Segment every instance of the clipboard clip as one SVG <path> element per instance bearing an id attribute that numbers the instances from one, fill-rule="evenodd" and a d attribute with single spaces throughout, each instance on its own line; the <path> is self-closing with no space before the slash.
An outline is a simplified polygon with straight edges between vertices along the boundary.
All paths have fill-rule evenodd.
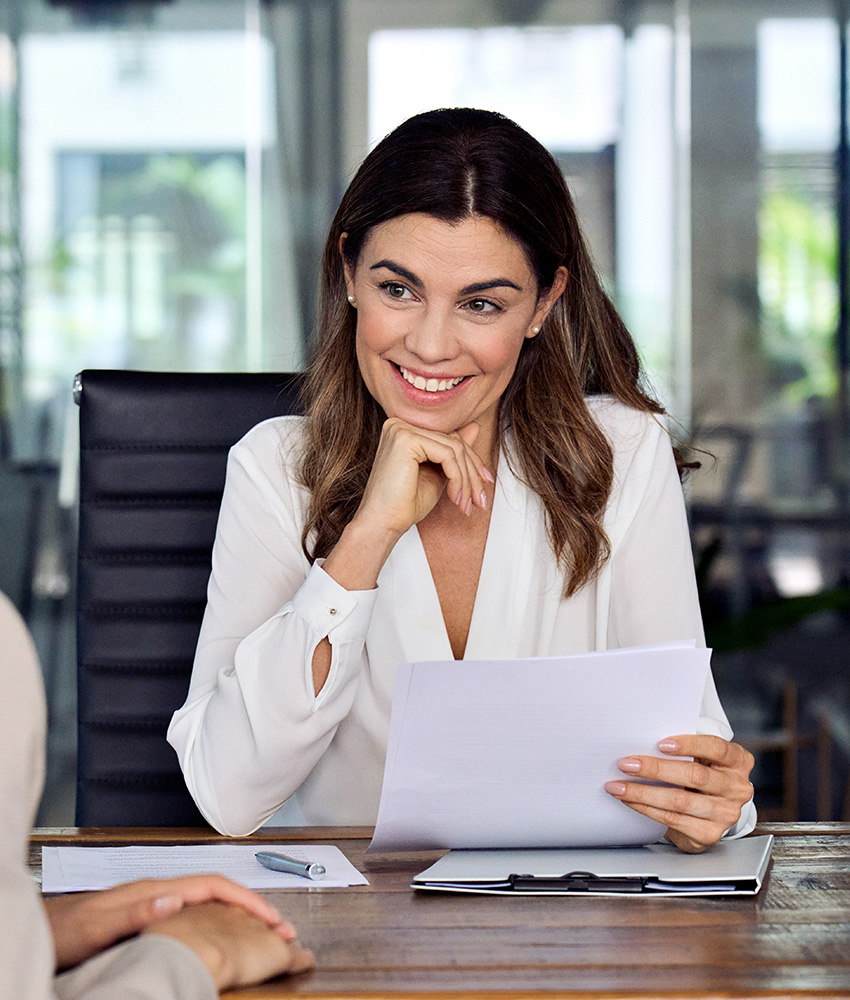
<path id="1" fill-rule="evenodd" d="M 537 876 L 529 874 L 511 874 L 508 879 L 512 890 L 519 892 L 585 892 L 590 893 L 595 892 L 642 893 L 645 888 L 646 878 L 635 876 L 598 876 L 588 871 L 573 871 L 560 876 Z"/>

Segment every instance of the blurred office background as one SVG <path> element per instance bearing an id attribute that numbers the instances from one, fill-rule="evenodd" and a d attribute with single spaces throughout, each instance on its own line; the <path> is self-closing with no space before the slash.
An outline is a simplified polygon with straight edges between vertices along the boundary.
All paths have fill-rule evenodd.
<path id="1" fill-rule="evenodd" d="M 850 724 L 850 488 L 848 484 L 848 232 L 850 224 L 846 62 L 848 2 L 810 0 L 179 0 L 0 0 L 0 586 L 13 597 L 33 628 L 44 665 L 50 708 L 49 776 L 40 823 L 72 823 L 75 713 L 74 582 L 76 415 L 71 398 L 73 375 L 85 366 L 185 370 L 293 370 L 300 366 L 313 320 L 318 257 L 336 202 L 359 161 L 375 141 L 414 111 L 468 104 L 503 111 L 536 135 L 555 154 L 572 188 L 599 266 L 640 346 L 655 390 L 671 412 L 677 434 L 704 451 L 688 486 L 701 593 L 718 688 L 741 739 L 759 752 L 755 781 L 765 816 L 837 819 L 846 811 Z"/>

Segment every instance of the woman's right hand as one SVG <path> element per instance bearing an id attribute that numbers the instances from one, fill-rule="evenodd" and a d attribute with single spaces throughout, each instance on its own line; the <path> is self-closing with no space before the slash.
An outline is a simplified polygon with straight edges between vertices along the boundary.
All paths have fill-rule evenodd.
<path id="1" fill-rule="evenodd" d="M 486 510 L 485 481 L 494 482 L 493 475 L 473 449 L 480 427 L 475 421 L 448 435 L 418 427 L 396 418 L 390 418 L 384 424 L 375 459 L 359 508 L 323 564 L 323 570 L 346 590 L 372 590 L 377 584 L 378 575 L 397 541 L 410 527 L 425 518 L 438 503 L 444 492 L 464 513 L 469 514 L 475 506 Z M 325 637 L 315 647 L 312 663 L 314 691 L 317 696 L 327 680 L 332 660 L 332 649 Z"/>
<path id="2" fill-rule="evenodd" d="M 473 449 L 480 427 L 474 421 L 449 435 L 414 426 L 397 418 L 390 418 L 384 424 L 374 463 L 358 510 L 324 563 L 323 569 L 347 590 L 374 589 L 381 568 L 398 540 L 410 527 L 424 519 L 436 505 L 444 493 L 467 515 L 476 507 L 486 509 L 485 481 L 494 482 L 493 475 Z"/>
<path id="3" fill-rule="evenodd" d="M 473 448 L 479 432 L 479 425 L 473 422 L 451 434 L 444 434 L 415 426 L 396 418 L 390 418 L 384 424 L 373 467 L 355 520 L 371 524 L 400 536 L 430 513 L 444 492 L 464 513 L 469 514 L 474 506 L 486 508 L 485 479 L 493 482 L 493 477 Z"/>

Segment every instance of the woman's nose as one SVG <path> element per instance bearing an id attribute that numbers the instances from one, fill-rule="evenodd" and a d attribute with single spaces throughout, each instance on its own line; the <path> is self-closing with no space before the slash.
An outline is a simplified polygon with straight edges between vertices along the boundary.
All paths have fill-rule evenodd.
<path id="1" fill-rule="evenodd" d="M 425 362 L 434 363 L 456 357 L 459 352 L 459 345 L 452 329 L 451 318 L 440 312 L 429 310 L 418 317 L 415 323 L 411 325 L 405 338 L 405 348 Z"/>

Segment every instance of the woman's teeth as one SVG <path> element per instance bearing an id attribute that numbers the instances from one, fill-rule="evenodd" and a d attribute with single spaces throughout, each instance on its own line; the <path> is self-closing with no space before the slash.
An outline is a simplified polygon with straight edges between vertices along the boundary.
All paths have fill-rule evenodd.
<path id="1" fill-rule="evenodd" d="M 439 380 L 435 378 L 427 379 L 421 376 L 415 376 L 403 367 L 398 366 L 403 378 L 417 389 L 424 390 L 428 392 L 442 392 L 452 388 L 459 384 L 464 378 L 464 376 L 449 379 Z"/>

